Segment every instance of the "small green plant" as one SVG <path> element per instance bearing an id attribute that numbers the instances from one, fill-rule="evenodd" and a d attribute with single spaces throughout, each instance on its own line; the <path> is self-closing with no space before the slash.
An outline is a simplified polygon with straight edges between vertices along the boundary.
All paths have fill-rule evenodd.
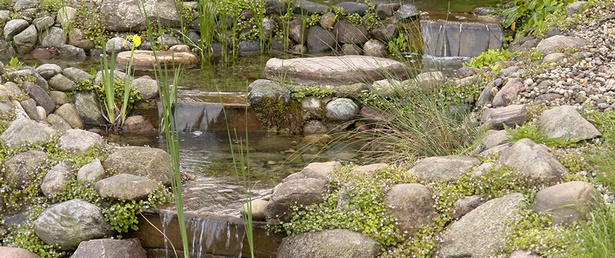
<path id="1" fill-rule="evenodd" d="M 6 68 L 11 69 L 19 68 L 21 65 L 18 58 L 16 57 L 11 57 L 11 58 L 6 66 Z"/>
<path id="2" fill-rule="evenodd" d="M 482 68 L 487 66 L 493 69 L 493 65 L 497 62 L 505 61 L 509 59 L 515 55 L 515 54 L 505 49 L 489 49 L 478 56 L 472 58 L 468 63 L 464 64 L 471 67 Z"/>
<path id="3" fill-rule="evenodd" d="M 530 122 L 521 126 L 517 126 L 514 131 L 505 125 L 505 129 L 508 135 L 512 136 L 509 142 L 513 143 L 519 140 L 526 138 L 530 139 L 535 142 L 540 144 L 544 144 L 550 147 L 570 147 L 575 145 L 581 141 L 581 139 L 559 138 L 548 138 L 544 131 L 541 129 L 539 124 L 535 122 Z"/>
<path id="4" fill-rule="evenodd" d="M 505 27 L 507 27 L 516 32 L 516 39 L 519 39 L 528 34 L 535 36 L 538 36 L 544 32 L 547 28 L 556 24 L 564 18 L 565 18 L 565 7 L 575 0 L 514 0 L 514 5 L 500 12 L 504 17 L 503 23 Z"/>
<path id="5" fill-rule="evenodd" d="M 132 230 L 139 230 L 138 226 L 139 220 L 137 215 L 145 208 L 156 207 L 169 202 L 170 198 L 169 192 L 161 184 L 157 189 L 151 192 L 145 200 L 117 201 L 113 201 L 109 207 L 103 209 L 104 218 L 106 222 L 110 223 L 111 229 L 120 234 L 126 233 Z"/>
<path id="6" fill-rule="evenodd" d="M 41 10 L 44 10 L 49 12 L 52 14 L 57 14 L 58 10 L 63 7 L 63 1 L 61 0 L 41 0 L 39 6 Z"/>
<path id="7" fill-rule="evenodd" d="M 299 86 L 290 88 L 291 94 L 291 98 L 299 101 L 308 96 L 313 96 L 317 98 L 324 98 L 333 95 L 333 88 L 329 86 L 324 85 L 311 85 L 307 86 Z"/>
<path id="8" fill-rule="evenodd" d="M 586 258 L 595 257 L 615 257 L 615 209 L 612 204 L 597 209 L 589 213 L 590 218 L 589 220 L 580 222 L 576 228 L 575 234 L 568 234 L 567 242 L 573 246 L 568 248 L 567 257 L 581 257 Z"/>

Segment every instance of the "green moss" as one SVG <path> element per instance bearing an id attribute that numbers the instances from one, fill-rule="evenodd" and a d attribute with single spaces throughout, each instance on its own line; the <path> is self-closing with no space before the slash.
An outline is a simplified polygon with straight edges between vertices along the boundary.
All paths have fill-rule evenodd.
<path id="1" fill-rule="evenodd" d="M 304 121 L 301 112 L 301 104 L 296 101 L 292 101 L 288 104 L 285 104 L 284 101 L 277 97 L 263 97 L 260 104 L 254 105 L 252 107 L 258 114 L 262 121 L 270 130 L 278 132 L 284 132 L 297 134 L 302 133 Z"/>

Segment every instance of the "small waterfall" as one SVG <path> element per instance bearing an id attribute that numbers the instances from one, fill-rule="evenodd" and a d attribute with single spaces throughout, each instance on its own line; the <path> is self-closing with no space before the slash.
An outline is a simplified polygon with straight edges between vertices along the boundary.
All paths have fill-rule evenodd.
<path id="1" fill-rule="evenodd" d="M 191 257 L 201 258 L 202 252 L 211 253 L 222 254 L 233 257 L 242 257 L 243 242 L 245 237 L 245 233 L 239 233 L 244 232 L 240 225 L 231 223 L 232 222 L 215 219 L 210 219 L 192 218 L 190 222 L 190 231 L 192 231 Z"/>
<path id="2" fill-rule="evenodd" d="M 165 236 L 167 235 L 167 230 L 168 226 L 172 220 L 174 216 L 172 213 L 160 213 L 159 215 L 160 217 L 162 229 L 162 231 Z M 164 244 L 165 256 L 168 257 L 169 257 L 168 250 L 169 250 L 168 243 L 169 242 L 167 238 L 164 238 Z"/>

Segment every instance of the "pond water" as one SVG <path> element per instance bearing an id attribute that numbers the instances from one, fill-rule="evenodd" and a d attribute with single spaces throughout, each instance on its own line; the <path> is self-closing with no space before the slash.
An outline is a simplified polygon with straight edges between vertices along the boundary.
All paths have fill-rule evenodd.
<path id="1" fill-rule="evenodd" d="M 414 4 L 419 10 L 429 12 L 436 12 L 443 13 L 447 12 L 456 13 L 469 12 L 478 7 L 494 7 L 510 1 L 494 0 L 371 0 L 376 3 L 381 2 L 397 2 Z M 334 5 L 343 2 L 365 2 L 361 0 L 314 0 L 314 2 L 321 3 L 327 5 Z"/>

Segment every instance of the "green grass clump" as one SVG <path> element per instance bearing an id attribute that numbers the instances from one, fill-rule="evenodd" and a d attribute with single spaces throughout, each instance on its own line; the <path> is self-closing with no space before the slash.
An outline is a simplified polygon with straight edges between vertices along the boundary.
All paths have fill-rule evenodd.
<path id="1" fill-rule="evenodd" d="M 483 52 L 479 55 L 471 59 L 466 65 L 472 67 L 478 68 L 489 67 L 494 69 L 493 65 L 498 62 L 505 61 L 509 59 L 516 54 L 505 49 L 489 49 Z"/>
<path id="2" fill-rule="evenodd" d="M 568 257 L 582 257 L 593 258 L 598 257 L 600 258 L 615 257 L 615 209 L 612 205 L 608 205 L 593 211 L 589 214 L 591 218 L 587 221 L 583 221 L 579 223 L 574 235 L 570 234 L 567 240 L 572 246 L 568 251 Z"/>
<path id="3" fill-rule="evenodd" d="M 514 0 L 514 5 L 500 12 L 504 16 L 503 25 L 516 32 L 514 38 L 519 39 L 526 35 L 539 36 L 549 28 L 565 18 L 565 7 L 576 0 Z"/>

